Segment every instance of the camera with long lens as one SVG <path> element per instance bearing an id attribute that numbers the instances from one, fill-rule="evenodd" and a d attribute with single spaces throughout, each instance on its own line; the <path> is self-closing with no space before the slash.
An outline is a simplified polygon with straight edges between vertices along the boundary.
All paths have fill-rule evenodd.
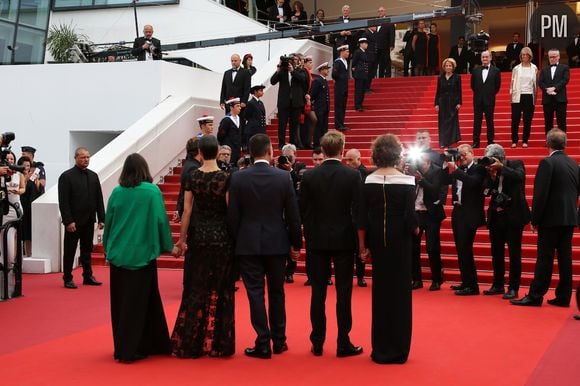
<path id="1" fill-rule="evenodd" d="M 459 150 L 456 148 L 448 148 L 444 150 L 443 154 L 440 155 L 441 162 L 456 162 L 459 158 Z"/>
<path id="2" fill-rule="evenodd" d="M 495 189 L 491 189 L 483 193 L 491 197 L 489 206 L 493 209 L 497 209 L 499 208 L 503 210 L 508 209 L 512 202 L 512 198 L 508 195 Z"/>
<path id="3" fill-rule="evenodd" d="M 10 170 L 18 172 L 23 173 L 25 169 L 24 166 L 8 163 L 6 157 L 11 151 L 10 143 L 15 139 L 15 134 L 12 132 L 7 132 L 0 134 L 1 139 L 0 140 L 0 166 L 8 166 Z M 6 181 L 10 181 L 10 176 L 6 176 Z"/>
<path id="4" fill-rule="evenodd" d="M 284 55 L 280 57 L 280 69 L 288 71 L 289 69 L 289 65 L 292 60 L 293 62 L 293 56 L 288 55 Z"/>
<path id="5" fill-rule="evenodd" d="M 496 159 L 493 157 L 483 156 L 485 157 L 480 158 L 477 163 L 482 166 L 487 167 L 491 165 L 496 162 Z"/>
<path id="6" fill-rule="evenodd" d="M 280 155 L 277 160 L 276 165 L 278 168 L 283 169 L 285 170 L 283 166 L 283 165 L 290 164 L 292 164 L 291 163 L 290 159 L 286 156 L 284 155 Z"/>

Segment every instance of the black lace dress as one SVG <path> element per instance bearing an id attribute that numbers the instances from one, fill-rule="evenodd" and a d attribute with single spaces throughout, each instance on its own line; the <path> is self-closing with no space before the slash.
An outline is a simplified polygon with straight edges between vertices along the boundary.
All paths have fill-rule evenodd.
<path id="1" fill-rule="evenodd" d="M 172 337 L 173 354 L 183 358 L 196 358 L 203 355 L 216 356 L 230 356 L 235 352 L 234 305 L 234 263 L 233 242 L 227 224 L 227 210 L 225 197 L 229 182 L 229 173 L 221 171 L 209 172 L 194 170 L 190 174 L 185 186 L 186 190 L 192 191 L 194 199 L 187 244 L 191 254 L 191 271 L 190 286 L 184 290 L 181 303 Z"/>

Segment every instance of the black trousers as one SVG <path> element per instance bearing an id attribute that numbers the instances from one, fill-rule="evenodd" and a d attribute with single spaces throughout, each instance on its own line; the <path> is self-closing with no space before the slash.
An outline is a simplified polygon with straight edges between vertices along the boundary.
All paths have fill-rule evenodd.
<path id="1" fill-rule="evenodd" d="M 483 115 L 485 114 L 486 123 L 487 129 L 487 140 L 488 144 L 494 143 L 494 113 L 495 105 L 489 105 L 475 104 L 474 102 L 474 115 L 473 138 L 473 144 L 480 146 L 481 126 L 482 128 Z"/>
<path id="2" fill-rule="evenodd" d="M 288 124 L 290 117 L 290 108 L 278 108 L 278 140 L 279 146 L 280 150 L 286 143 L 286 128 Z M 290 136 L 290 143 L 292 139 Z"/>
<path id="3" fill-rule="evenodd" d="M 558 127 L 565 132 L 567 128 L 566 124 L 567 108 L 567 102 L 560 103 L 551 101 L 543 101 L 543 107 L 545 126 L 545 131 L 546 133 L 554 127 L 553 124 L 554 114 L 556 115 L 556 119 Z"/>
<path id="4" fill-rule="evenodd" d="M 516 225 L 512 225 L 506 215 L 502 213 L 491 213 L 490 216 L 489 232 L 491 244 L 492 262 L 494 277 L 492 286 L 504 288 L 505 264 L 505 246 L 507 242 L 509 256 L 509 274 L 508 285 L 510 290 L 518 291 L 520 286 L 522 265 L 521 260 L 521 253 L 523 226 Z"/>
<path id="5" fill-rule="evenodd" d="M 377 75 L 377 66 L 378 64 L 375 59 L 375 61 L 369 62 L 368 65 L 369 70 L 367 80 L 366 86 L 366 90 L 364 91 L 368 91 L 371 90 L 372 82 L 372 81 Z"/>
<path id="6" fill-rule="evenodd" d="M 355 79 L 354 84 L 355 82 L 355 109 L 362 109 L 364 100 L 365 92 L 367 88 L 367 79 Z"/>
<path id="7" fill-rule="evenodd" d="M 456 205 L 453 210 L 452 215 L 452 229 L 456 246 L 461 279 L 464 287 L 468 287 L 474 289 L 478 289 L 477 273 L 474 259 L 473 246 L 477 230 L 477 228 L 473 228 L 465 224 L 464 219 L 466 216 L 466 209 L 461 206 Z"/>
<path id="8" fill-rule="evenodd" d="M 334 97 L 335 97 L 334 101 L 335 119 L 335 128 L 339 129 L 345 126 L 344 122 L 345 118 L 346 108 L 348 96 L 348 90 L 343 93 L 335 93 Z"/>
<path id="9" fill-rule="evenodd" d="M 338 331 L 338 335 L 337 339 L 338 347 L 343 347 L 350 344 L 349 334 L 352 327 L 352 322 L 351 299 L 352 294 L 353 260 L 354 250 L 337 251 L 317 250 L 311 250 L 310 268 L 311 274 L 312 292 L 311 297 L 310 316 L 312 327 L 312 331 L 310 335 L 310 339 L 312 343 L 320 344 L 324 343 L 326 336 L 326 321 L 325 304 L 327 292 L 327 282 L 330 272 L 330 262 L 334 261 L 335 281 L 335 286 L 337 295 L 336 312 Z"/>
<path id="10" fill-rule="evenodd" d="M 284 282 L 285 262 L 288 255 L 280 255 L 268 256 L 264 255 L 246 256 L 238 256 L 242 278 L 247 291 L 250 308 L 251 323 L 257 334 L 255 345 L 260 348 L 270 348 L 270 339 L 276 345 L 280 345 L 286 342 L 286 320 L 285 301 Z M 265 298 L 264 277 L 266 279 L 268 294 L 268 310 L 266 310 Z"/>
<path id="11" fill-rule="evenodd" d="M 111 317 L 114 345 L 114 358 L 122 360 L 135 360 L 137 355 L 170 354 L 171 350 L 170 338 L 158 285 L 156 261 L 154 259 L 150 264 L 142 268 L 135 270 L 124 269 L 113 265 L 110 266 L 110 291 Z"/>
<path id="12" fill-rule="evenodd" d="M 387 77 L 387 78 L 391 77 L 391 66 L 390 49 L 379 49 L 377 51 L 378 73 L 378 77 L 381 78 Z"/>
<path id="13" fill-rule="evenodd" d="M 534 274 L 534 278 L 530 286 L 530 291 L 529 295 L 534 298 L 542 298 L 547 292 L 549 288 L 552 276 L 554 257 L 554 252 L 557 251 L 557 257 L 559 273 L 559 282 L 555 292 L 557 298 L 564 302 L 570 302 L 572 291 L 572 239 L 574 227 L 570 226 L 554 227 L 544 227 L 540 226 L 538 229 L 537 250 L 538 255 Z"/>
<path id="14" fill-rule="evenodd" d="M 519 139 L 518 132 L 520 120 L 523 114 L 523 135 L 522 142 L 527 144 L 531 131 L 531 125 L 535 108 L 532 94 L 522 94 L 520 97 L 520 103 L 511 103 L 511 133 L 512 143 L 517 143 Z"/>
<path id="15" fill-rule="evenodd" d="M 422 281 L 421 266 L 421 240 L 424 233 L 426 241 L 426 246 L 431 274 L 432 281 L 440 284 L 443 282 L 442 273 L 442 266 L 440 240 L 440 221 L 434 219 L 426 212 L 416 212 L 419 228 L 419 234 L 413 237 L 412 273 L 413 281 Z"/>
<path id="16" fill-rule="evenodd" d="M 82 266 L 84 278 L 90 278 L 92 274 L 91 255 L 93 248 L 94 222 L 81 225 L 76 225 L 76 232 L 69 232 L 65 230 L 63 250 L 63 281 L 68 281 L 73 280 L 72 270 L 77 246 L 80 240 L 80 254 L 79 261 Z"/>
<path id="17" fill-rule="evenodd" d="M 314 111 L 317 117 L 317 122 L 314 131 L 313 137 L 313 141 L 314 147 L 320 146 L 320 139 L 328 130 L 328 118 L 329 112 L 327 111 L 322 112 L 318 111 Z"/>

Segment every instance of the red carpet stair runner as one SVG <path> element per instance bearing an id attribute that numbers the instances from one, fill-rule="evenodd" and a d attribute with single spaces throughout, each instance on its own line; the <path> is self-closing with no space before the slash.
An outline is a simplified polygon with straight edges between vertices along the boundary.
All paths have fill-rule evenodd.
<path id="1" fill-rule="evenodd" d="M 417 129 L 428 129 L 431 134 L 433 147 L 438 148 L 437 127 L 437 116 L 433 104 L 436 87 L 436 76 L 403 78 L 375 79 L 372 85 L 374 93 L 365 95 L 364 112 L 357 112 L 353 106 L 354 82 L 349 83 L 349 99 L 345 124 L 352 129 L 346 132 L 346 149 L 356 148 L 361 151 L 363 165 L 372 167 L 369 150 L 373 140 L 380 134 L 391 133 L 398 135 L 405 144 L 413 145 Z M 528 148 L 511 148 L 511 112 L 509 93 L 510 73 L 502 73 L 502 87 L 497 99 L 495 112 L 496 136 L 495 141 L 505 147 L 507 158 L 524 160 L 526 167 L 526 194 L 531 205 L 534 178 L 539 161 L 547 155 L 540 93 L 536 108 Z M 568 86 L 568 140 L 567 153 L 580 163 L 580 75 L 580 70 L 571 70 L 571 81 Z M 449 205 L 445 207 L 448 217 L 442 224 L 441 233 L 442 255 L 446 281 L 460 281 L 456 252 L 451 229 L 450 213 L 452 209 Z M 489 237 L 487 229 L 482 227 L 477 232 L 474 249 L 480 284 L 491 284 L 493 278 Z M 462 77 L 463 93 L 463 106 L 460 111 L 461 143 L 472 143 L 473 106 L 468 74 Z M 522 252 L 522 285 L 529 286 L 533 275 L 536 257 L 536 234 L 528 227 L 524 230 Z M 174 213 L 179 187 L 180 167 L 175 167 L 172 175 L 166 176 L 160 187 L 163 192 L 169 218 Z M 573 262 L 574 288 L 580 281 L 580 232 L 575 232 L 573 240 Z M 183 260 L 161 255 L 158 261 L 159 267 L 180 269 L 183 265 Z M 277 149 L 277 120 L 273 119 L 267 130 Z M 430 276 L 424 242 L 422 255 L 423 278 L 428 280 Z M 297 157 L 310 167 L 312 166 L 310 150 L 300 150 Z M 92 255 L 95 264 L 105 264 L 100 244 Z M 304 252 L 298 264 L 298 273 L 304 273 Z M 176 239 L 179 233 L 179 223 L 170 223 Z M 334 114 L 332 101 L 329 128 L 334 127 Z M 482 146 L 486 143 L 485 119 L 482 130 Z M 556 285 L 557 273 L 556 264 L 552 286 Z M 484 149 L 476 149 L 476 156 L 482 156 Z M 371 267 L 367 264 L 367 275 L 371 274 Z"/>

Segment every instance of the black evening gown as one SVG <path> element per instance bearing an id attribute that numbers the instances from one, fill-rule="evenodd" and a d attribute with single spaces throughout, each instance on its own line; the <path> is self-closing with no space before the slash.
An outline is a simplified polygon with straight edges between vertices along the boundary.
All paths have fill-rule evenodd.
<path id="1" fill-rule="evenodd" d="M 371 332 L 372 350 L 371 359 L 378 364 L 405 363 L 409 354 L 411 341 L 412 325 L 412 237 L 416 222 L 414 215 L 415 187 L 413 177 L 400 175 L 390 176 L 372 174 L 366 178 L 359 222 L 359 227 L 367 230 L 367 243 L 372 255 L 372 321 Z"/>
<path id="2" fill-rule="evenodd" d="M 229 356 L 235 353 L 234 304 L 234 261 L 233 244 L 227 222 L 227 209 L 225 197 L 229 181 L 229 173 L 224 171 L 206 172 L 194 169 L 186 182 L 185 189 L 193 192 L 193 205 L 191 219 L 193 224 L 188 235 L 187 245 L 191 253 L 191 270 L 190 285 L 184 289 L 181 303 L 172 337 L 173 352 L 176 356 L 184 358 L 197 358 L 203 355 L 216 356 Z"/>
<path id="3" fill-rule="evenodd" d="M 427 50 L 428 40 L 426 32 L 417 32 L 416 34 L 417 38 L 415 43 L 414 60 L 415 65 L 420 65 L 427 66 Z"/>
<path id="4" fill-rule="evenodd" d="M 462 98 L 461 79 L 460 75 L 453 73 L 448 80 L 444 72 L 438 77 L 437 90 L 434 104 L 439 106 L 438 118 L 439 144 L 442 147 L 447 147 L 461 140 L 459 121 L 459 112 L 456 108 L 457 104 L 462 105 Z"/>

